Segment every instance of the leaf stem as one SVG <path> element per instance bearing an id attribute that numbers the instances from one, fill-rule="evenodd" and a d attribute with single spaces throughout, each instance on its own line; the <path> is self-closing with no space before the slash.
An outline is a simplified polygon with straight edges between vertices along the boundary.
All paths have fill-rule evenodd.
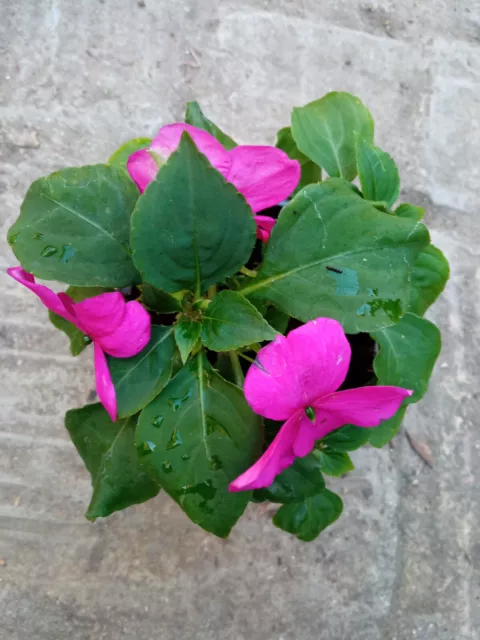
<path id="1" fill-rule="evenodd" d="M 244 380 L 244 376 L 243 371 L 241 367 L 238 354 L 234 351 L 229 351 L 229 355 L 231 362 L 235 381 L 237 385 L 241 388 L 243 388 Z"/>
<path id="2" fill-rule="evenodd" d="M 211 285 L 208 289 L 207 294 L 208 298 L 212 300 L 215 296 L 217 291 L 217 286 L 215 285 Z"/>

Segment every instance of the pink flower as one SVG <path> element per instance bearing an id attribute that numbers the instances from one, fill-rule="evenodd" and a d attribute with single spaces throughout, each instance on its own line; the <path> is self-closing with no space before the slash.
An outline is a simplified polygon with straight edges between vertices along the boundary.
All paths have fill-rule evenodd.
<path id="1" fill-rule="evenodd" d="M 291 195 L 297 186 L 300 179 L 300 164 L 295 160 L 291 160 L 285 152 L 277 148 L 269 146 L 252 146 L 240 145 L 228 151 L 209 133 L 188 124 L 178 123 L 162 127 L 149 148 L 137 151 L 129 157 L 126 168 L 142 193 L 159 172 L 157 163 L 149 151 L 155 152 L 163 161 L 178 147 L 182 133 L 187 130 L 199 150 L 220 173 L 242 193 L 254 213 L 276 205 Z M 256 216 L 259 229 L 257 236 L 266 243 L 275 220 L 266 216 Z"/>
<path id="2" fill-rule="evenodd" d="M 382 420 L 390 418 L 399 408 L 403 400 L 414 392 L 399 387 L 383 386 L 373 386 L 337 391 L 345 379 L 351 358 L 351 348 L 340 324 L 333 319 L 318 318 L 290 332 L 287 337 L 279 336 L 259 352 L 255 365 L 251 366 L 247 374 L 244 387 L 246 399 L 255 412 L 269 419 L 286 421 L 262 457 L 251 467 L 230 484 L 229 491 L 240 491 L 268 487 L 279 473 L 292 464 L 296 457 L 306 456 L 313 449 L 315 442 L 334 430 L 349 423 L 362 427 L 378 426 Z"/>
<path id="3" fill-rule="evenodd" d="M 9 275 L 35 293 L 47 308 L 72 323 L 81 331 L 90 337 L 94 344 L 94 354 L 96 390 L 101 402 L 111 417 L 112 421 L 116 420 L 117 409 L 115 389 L 109 371 L 105 353 L 118 358 L 131 357 L 141 351 L 150 340 L 151 322 L 150 316 L 140 303 L 133 301 L 126 303 L 123 296 L 120 292 L 105 293 L 76 303 L 65 293 L 56 294 L 46 286 L 36 283 L 33 275 L 24 271 L 22 267 L 15 267 L 7 270 Z"/>

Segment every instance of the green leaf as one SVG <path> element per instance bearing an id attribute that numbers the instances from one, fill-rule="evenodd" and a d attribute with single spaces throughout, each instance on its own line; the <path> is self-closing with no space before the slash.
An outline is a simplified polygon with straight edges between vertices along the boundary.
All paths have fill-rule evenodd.
<path id="1" fill-rule="evenodd" d="M 138 274 L 133 264 L 129 249 L 130 217 L 138 197 L 138 189 L 122 169 L 106 165 L 95 165 L 85 167 L 65 169 L 35 181 L 29 189 L 21 208 L 21 214 L 8 233 L 8 240 L 17 258 L 25 269 L 40 278 L 59 281 L 81 286 L 123 287 L 138 281 Z"/>
<path id="2" fill-rule="evenodd" d="M 299 150 L 292 135 L 291 127 L 285 127 L 278 131 L 276 143 L 275 147 L 282 149 L 290 158 L 299 162 L 301 169 L 301 176 L 300 181 L 294 193 L 296 193 L 305 186 L 312 183 L 316 183 L 321 181 L 321 168 L 318 166 Z"/>
<path id="3" fill-rule="evenodd" d="M 384 202 L 391 207 L 398 197 L 400 189 L 400 180 L 398 170 L 395 163 L 389 154 L 365 140 L 359 139 L 357 146 L 357 161 L 359 176 L 364 198 L 371 201 Z"/>
<path id="4" fill-rule="evenodd" d="M 325 489 L 325 483 L 321 471 L 321 464 L 318 458 L 312 453 L 302 458 L 297 458 L 293 465 L 284 470 L 281 474 L 277 476 L 272 484 L 267 488 L 254 491 L 255 499 L 259 501 L 268 500 L 275 503 L 287 503 L 298 502 L 319 493 Z"/>
<path id="5" fill-rule="evenodd" d="M 431 322 L 408 312 L 397 324 L 370 334 L 379 346 L 380 350 L 373 363 L 373 368 L 378 380 L 378 385 L 388 385 L 397 386 L 415 391 L 413 395 L 405 400 L 405 404 L 416 402 L 422 398 L 428 387 L 428 383 L 436 360 L 440 352 L 441 346 L 441 337 L 439 329 Z"/>
<path id="6" fill-rule="evenodd" d="M 107 164 L 126 170 L 127 170 L 126 164 L 129 156 L 139 150 L 148 148 L 152 141 L 150 138 L 139 137 L 128 141 L 119 147 L 109 158 Z"/>
<path id="7" fill-rule="evenodd" d="M 337 179 L 331 179 L 316 185 L 307 186 L 283 209 L 270 237 L 263 263 L 254 282 L 239 291 L 244 295 L 272 303 L 284 312 L 305 322 L 322 316 L 338 319 L 347 333 L 374 330 L 397 322 L 406 310 L 410 293 L 410 273 L 419 252 L 429 243 L 428 231 L 422 224 L 381 213 L 355 193 L 348 184 Z"/>
<path id="8" fill-rule="evenodd" d="M 343 505 L 341 498 L 330 490 L 325 490 L 301 502 L 283 505 L 277 512 L 273 519 L 274 525 L 286 531 L 295 535 L 301 540 L 308 542 L 313 540 L 326 528 L 341 516 Z"/>
<path id="9" fill-rule="evenodd" d="M 419 221 L 423 218 L 424 214 L 424 209 L 411 204 L 406 203 L 397 207 L 394 212 L 397 216 L 417 221 Z"/>
<path id="10" fill-rule="evenodd" d="M 322 444 L 327 445 L 329 449 L 332 449 L 339 452 L 347 452 L 355 450 L 359 448 L 364 444 L 369 441 L 369 429 L 359 427 L 352 425 L 347 425 L 332 432 L 321 440 Z"/>
<path id="11" fill-rule="evenodd" d="M 430 244 L 425 250 L 420 253 L 414 265 L 412 277 L 410 301 L 409 310 L 417 315 L 422 316 L 426 311 L 435 301 L 443 290 L 450 275 L 449 264 L 447 260 L 441 251 L 433 245 Z"/>
<path id="12" fill-rule="evenodd" d="M 174 292 L 184 289 L 192 289 L 199 295 L 210 286 L 235 273 L 248 259 L 255 243 L 256 227 L 251 210 L 241 195 L 215 170 L 198 150 L 188 135 L 184 133 L 177 151 L 173 153 L 143 194 L 139 199 L 132 218 L 132 235 L 131 239 L 135 263 L 147 282 L 166 292 Z"/>
<path id="13" fill-rule="evenodd" d="M 187 106 L 185 118 L 185 122 L 200 129 L 207 131 L 223 145 L 225 149 L 230 150 L 237 146 L 233 139 L 222 131 L 210 120 L 204 115 L 197 101 L 190 102 L 187 102 Z"/>
<path id="14" fill-rule="evenodd" d="M 287 330 L 290 319 L 290 316 L 273 306 L 269 306 L 265 312 L 264 316 L 269 325 L 274 329 L 280 333 L 284 335 Z"/>
<path id="15" fill-rule="evenodd" d="M 48 313 L 50 321 L 55 327 L 67 335 L 70 341 L 70 351 L 73 356 L 78 356 L 92 342 L 90 338 L 78 329 L 70 322 L 50 311 Z"/>
<path id="16" fill-rule="evenodd" d="M 356 157 L 356 138 L 364 139 L 368 143 L 373 143 L 374 125 L 371 114 L 358 98 L 350 94 L 341 92 L 333 92 L 328 94 L 321 99 L 310 103 L 303 107 L 293 109 L 292 117 L 292 135 L 299 149 L 316 164 L 326 170 L 330 177 L 341 177 L 352 181 L 357 174 Z"/>
<path id="17" fill-rule="evenodd" d="M 389 419 L 382 421 L 378 427 L 367 429 L 364 430 L 369 432 L 369 441 L 371 445 L 377 448 L 381 448 L 391 440 L 397 433 L 401 425 L 407 407 L 403 406 Z"/>
<path id="18" fill-rule="evenodd" d="M 261 420 L 252 411 L 246 402 L 242 391 L 237 387 L 225 381 L 215 372 L 206 368 L 201 354 L 181 370 L 160 394 L 141 413 L 136 435 L 137 446 L 147 448 L 149 452 L 144 459 L 152 475 L 195 523 L 221 537 L 226 537 L 237 520 L 243 512 L 250 497 L 250 492 L 229 493 L 228 488 L 229 483 L 248 468 L 258 457 L 262 437 Z"/>
<path id="19" fill-rule="evenodd" d="M 144 502 L 157 495 L 160 489 L 159 485 L 147 475 L 134 445 L 136 417 L 132 417 L 113 423 L 101 404 L 92 404 L 81 408 L 68 411 L 65 418 L 65 425 L 75 446 L 92 477 L 93 494 L 86 515 L 88 519 L 94 520 L 99 517 L 105 517 L 116 511 Z"/>
<path id="20" fill-rule="evenodd" d="M 70 349 L 73 356 L 77 356 L 91 343 L 91 339 L 81 331 L 72 323 L 51 311 L 48 312 L 50 321 L 55 327 L 65 333 L 70 340 Z M 111 290 L 99 287 L 81 287 L 69 286 L 65 293 L 71 297 L 75 302 L 79 302 L 88 298 L 94 297 Z"/>
<path id="21" fill-rule="evenodd" d="M 171 374 L 174 349 L 173 328 L 153 325 L 151 329 L 151 339 L 141 352 L 131 358 L 115 358 L 108 355 L 108 364 L 111 376 L 116 390 L 118 416 L 123 417 L 135 414 L 143 408 L 160 392 L 169 381 Z"/>
<path id="22" fill-rule="evenodd" d="M 151 311 L 162 314 L 169 314 L 178 313 L 182 308 L 180 300 L 175 297 L 160 290 L 145 282 L 141 287 L 142 291 L 142 296 L 141 296 L 143 304 Z"/>
<path id="23" fill-rule="evenodd" d="M 255 307 L 239 293 L 232 291 L 224 290 L 217 295 L 206 309 L 203 322 L 202 339 L 206 347 L 215 351 L 227 351 L 268 340 L 273 340 L 278 334 L 267 322 Z"/>
<path id="24" fill-rule="evenodd" d="M 182 362 L 185 364 L 193 349 L 200 338 L 202 328 L 202 324 L 197 321 L 192 321 L 183 316 L 176 324 L 174 328 L 175 332 L 175 340 L 179 349 Z"/>
<path id="25" fill-rule="evenodd" d="M 315 449 L 313 453 L 319 461 L 322 472 L 331 476 L 341 476 L 353 470 L 354 466 L 348 454 L 349 453 L 334 450 L 329 448 L 323 448 L 321 449 Z"/>

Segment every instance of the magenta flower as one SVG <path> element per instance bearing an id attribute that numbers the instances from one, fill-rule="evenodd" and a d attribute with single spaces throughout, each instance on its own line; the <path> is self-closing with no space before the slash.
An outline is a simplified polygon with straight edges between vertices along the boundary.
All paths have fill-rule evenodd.
<path id="1" fill-rule="evenodd" d="M 240 491 L 268 487 L 279 473 L 293 463 L 296 457 L 304 457 L 313 449 L 315 442 L 334 430 L 349 423 L 362 427 L 374 427 L 395 414 L 404 399 L 414 392 L 402 388 L 389 386 L 373 386 L 337 391 L 344 381 L 348 371 L 351 355 L 350 345 L 340 324 L 333 319 L 318 318 L 290 332 L 287 337 L 279 336 L 258 353 L 256 363 L 250 367 L 246 377 L 244 388 L 246 399 L 256 413 L 273 420 L 286 420 L 268 449 L 256 463 L 230 484 L 229 491 Z"/>
<path id="2" fill-rule="evenodd" d="M 269 146 L 252 146 L 240 145 L 228 151 L 209 133 L 188 124 L 178 123 L 162 127 L 148 149 L 139 150 L 130 156 L 127 163 L 128 171 L 142 193 L 155 177 L 158 171 L 157 163 L 149 151 L 154 152 L 163 161 L 178 147 L 182 133 L 186 130 L 192 138 L 200 152 L 204 154 L 212 165 L 244 196 L 254 213 L 276 205 L 291 195 L 297 186 L 300 179 L 300 164 L 295 160 L 291 160 L 285 152 L 277 148 Z M 266 243 L 275 220 L 267 216 L 255 216 L 258 228 L 257 236 Z"/>
<path id="3" fill-rule="evenodd" d="M 150 315 L 139 302 L 133 301 L 126 303 L 121 292 L 104 293 L 77 303 L 64 293 L 56 294 L 46 286 L 36 283 L 33 275 L 24 271 L 22 267 L 15 267 L 7 270 L 9 275 L 35 293 L 47 308 L 72 323 L 81 331 L 90 337 L 94 344 L 94 354 L 96 389 L 99 399 L 111 417 L 112 421 L 116 420 L 117 409 L 115 389 L 110 374 L 105 353 L 118 358 L 130 357 L 135 355 L 143 349 L 150 340 L 151 322 Z"/>

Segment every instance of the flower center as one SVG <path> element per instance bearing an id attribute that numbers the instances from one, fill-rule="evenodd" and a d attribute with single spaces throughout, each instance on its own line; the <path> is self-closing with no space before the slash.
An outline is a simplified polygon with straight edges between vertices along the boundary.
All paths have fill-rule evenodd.
<path id="1" fill-rule="evenodd" d="M 314 408 L 310 406 L 307 406 L 304 411 L 306 415 L 310 421 L 315 422 L 316 416 Z"/>

